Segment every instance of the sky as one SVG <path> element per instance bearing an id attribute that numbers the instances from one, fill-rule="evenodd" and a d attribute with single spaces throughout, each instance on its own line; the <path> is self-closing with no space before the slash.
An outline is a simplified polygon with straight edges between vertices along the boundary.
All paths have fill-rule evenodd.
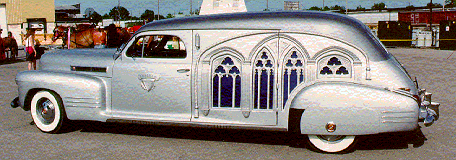
<path id="1" fill-rule="evenodd" d="M 147 9 L 154 11 L 157 15 L 157 8 L 158 1 L 160 1 L 160 9 L 159 11 L 161 15 L 174 14 L 181 12 L 188 14 L 190 10 L 190 1 L 192 1 L 192 6 L 193 10 L 197 9 L 201 6 L 202 0 L 54 0 L 56 6 L 80 3 L 81 5 L 81 14 L 88 8 L 92 8 L 101 15 L 108 13 L 111 9 L 119 4 L 124 7 L 129 11 L 131 16 L 139 17 Z M 268 1 L 269 9 L 273 11 L 282 10 L 284 1 L 299 1 L 300 9 L 307 9 L 313 6 L 322 7 L 324 2 L 325 6 L 332 6 L 337 5 L 342 6 L 346 6 L 346 0 L 244 0 L 248 11 L 261 11 L 265 9 Z M 429 0 L 347 0 L 349 9 L 355 9 L 359 5 L 367 9 L 372 7 L 374 3 L 378 3 L 382 2 L 386 4 L 387 8 L 392 8 L 405 7 L 409 5 L 418 6 L 424 6 L 431 1 Z M 445 0 L 433 0 L 433 3 L 438 3 L 443 4 Z"/>

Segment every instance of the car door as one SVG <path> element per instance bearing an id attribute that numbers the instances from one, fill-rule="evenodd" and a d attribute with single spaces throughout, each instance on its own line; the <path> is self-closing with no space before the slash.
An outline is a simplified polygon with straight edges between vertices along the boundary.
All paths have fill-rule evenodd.
<path id="1" fill-rule="evenodd" d="M 209 122 L 222 125 L 245 126 L 265 126 L 270 127 L 277 126 L 277 115 L 279 110 L 277 98 L 278 93 L 277 89 L 278 73 L 278 53 L 277 40 L 278 30 L 194 30 L 195 44 L 199 44 L 200 49 L 193 52 L 201 57 L 197 65 L 196 90 L 198 90 L 197 102 L 199 113 L 198 118 L 193 118 L 192 122 Z"/>
<path id="2" fill-rule="evenodd" d="M 116 60 L 113 71 L 112 92 L 112 109 L 113 117 L 117 118 L 174 121 L 190 121 L 191 115 L 191 96 L 190 92 L 192 47 L 191 30 L 182 30 L 178 31 L 158 31 L 144 32 L 136 35 L 130 41 L 122 52 L 122 55 Z"/>

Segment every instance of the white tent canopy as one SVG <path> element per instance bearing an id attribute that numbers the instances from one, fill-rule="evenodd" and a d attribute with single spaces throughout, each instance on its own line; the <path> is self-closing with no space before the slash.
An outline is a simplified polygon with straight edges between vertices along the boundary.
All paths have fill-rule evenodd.
<path id="1" fill-rule="evenodd" d="M 246 8 L 244 0 L 203 0 L 203 2 L 201 8 L 200 15 L 216 14 L 223 13 L 245 12 L 247 12 L 247 8 Z"/>

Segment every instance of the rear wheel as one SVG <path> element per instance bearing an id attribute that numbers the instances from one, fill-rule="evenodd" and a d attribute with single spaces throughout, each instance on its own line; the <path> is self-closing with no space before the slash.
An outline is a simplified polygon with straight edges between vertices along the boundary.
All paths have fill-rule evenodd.
<path id="1" fill-rule="evenodd" d="M 57 133 L 61 130 L 65 120 L 66 116 L 61 98 L 56 93 L 49 91 L 40 91 L 34 95 L 31 101 L 31 115 L 35 124 L 42 132 L 51 133 Z"/>
<path id="2" fill-rule="evenodd" d="M 320 151 L 325 152 L 334 153 L 343 152 L 347 152 L 354 148 L 353 147 L 356 141 L 356 136 L 335 135 L 308 135 L 308 136 L 311 146 Z"/>

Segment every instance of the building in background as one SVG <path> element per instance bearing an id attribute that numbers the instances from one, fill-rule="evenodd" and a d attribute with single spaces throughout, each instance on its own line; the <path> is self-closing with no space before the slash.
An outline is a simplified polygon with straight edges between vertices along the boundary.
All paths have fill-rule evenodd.
<path id="1" fill-rule="evenodd" d="M 56 6 L 55 9 L 56 21 L 64 21 L 68 19 L 77 18 L 80 14 L 80 4 L 79 3 L 72 5 L 68 5 Z"/>
<path id="2" fill-rule="evenodd" d="M 365 10 L 363 11 L 352 11 L 348 13 L 348 15 L 354 18 L 359 20 L 365 24 L 371 29 L 373 33 L 377 35 L 379 21 L 398 21 L 398 10 Z"/>
<path id="3" fill-rule="evenodd" d="M 51 38 L 52 34 L 50 34 L 55 26 L 55 9 L 54 0 L 0 0 L 0 26 L 3 30 L 1 37 L 6 37 L 8 32 L 12 32 L 13 36 L 17 41 L 19 46 L 23 44 L 20 37 L 26 33 L 26 28 L 33 28 L 37 29 L 36 34 L 36 38 L 43 44 L 51 43 Z"/>
<path id="4" fill-rule="evenodd" d="M 284 9 L 285 11 L 300 10 L 299 5 L 299 1 L 284 1 Z"/>
<path id="5" fill-rule="evenodd" d="M 408 11 L 403 11 L 399 12 L 398 19 L 400 21 L 409 22 L 413 25 L 417 27 L 419 26 L 424 27 L 429 27 L 431 13 L 429 9 L 424 9 L 420 10 Z M 448 8 L 444 10 L 441 8 L 434 8 L 432 12 L 432 22 L 433 26 L 435 26 L 439 25 L 440 21 L 455 20 L 456 20 L 456 8 Z"/>
<path id="6" fill-rule="evenodd" d="M 2 29 L 6 31 L 7 31 L 7 27 L 6 14 L 6 4 L 0 3 L 0 29 Z M 0 37 L 5 37 L 6 34 L 7 36 L 7 32 L 5 32 L 1 34 Z"/>
<path id="7" fill-rule="evenodd" d="M 68 26 L 75 26 L 79 24 L 91 24 L 89 20 L 89 18 L 85 17 L 88 15 L 82 14 L 81 13 L 81 8 L 79 3 L 71 5 L 69 5 L 55 6 L 55 20 L 56 26 L 61 26 L 59 25 Z"/>
<path id="8" fill-rule="evenodd" d="M 201 6 L 201 10 L 199 14 L 200 15 L 216 14 L 223 13 L 245 12 L 247 12 L 247 8 L 246 8 L 244 0 L 203 0 L 203 2 Z"/>
<path id="9" fill-rule="evenodd" d="M 404 46 L 405 43 L 410 44 L 415 47 L 439 47 L 440 43 L 444 41 L 445 45 L 456 45 L 454 38 L 446 38 L 440 39 L 440 25 L 444 22 L 448 21 L 452 22 L 456 20 L 456 8 L 433 8 L 432 14 L 428 7 L 416 7 L 412 8 L 391 8 L 380 10 L 373 10 L 369 9 L 361 11 L 350 11 L 348 15 L 359 20 L 365 24 L 380 38 L 385 45 L 400 46 Z M 384 22 L 383 32 L 380 36 L 379 26 L 379 22 Z M 407 30 L 407 34 L 399 33 L 399 31 L 404 31 Z M 410 37 L 409 33 L 410 29 L 412 33 L 410 38 L 406 38 L 402 36 Z M 445 31 L 450 35 L 454 32 Z M 451 28 L 450 25 L 445 28 Z M 391 31 L 392 35 L 388 35 Z M 432 24 L 431 21 L 431 14 L 432 16 Z M 430 27 L 431 23 L 433 27 Z M 390 37 L 394 35 L 396 37 Z M 397 42 L 393 41 L 397 39 Z"/>
<path id="10" fill-rule="evenodd" d="M 410 11 L 403 11 L 398 13 L 399 21 L 408 22 L 413 26 L 413 35 L 412 39 L 417 39 L 417 41 L 413 41 L 412 45 L 419 47 L 440 47 L 441 41 L 443 44 L 443 48 L 452 48 L 447 46 L 456 46 L 456 40 L 454 40 L 456 37 L 451 35 L 455 33 L 454 31 L 450 32 L 443 30 L 439 30 L 443 27 L 439 26 L 445 22 L 451 21 L 452 22 L 456 20 L 456 8 L 434 8 L 431 14 L 430 9 L 421 9 Z M 432 21 L 430 20 L 432 15 Z M 450 25 L 446 27 L 453 26 Z M 432 24 L 432 27 L 429 26 Z"/>

